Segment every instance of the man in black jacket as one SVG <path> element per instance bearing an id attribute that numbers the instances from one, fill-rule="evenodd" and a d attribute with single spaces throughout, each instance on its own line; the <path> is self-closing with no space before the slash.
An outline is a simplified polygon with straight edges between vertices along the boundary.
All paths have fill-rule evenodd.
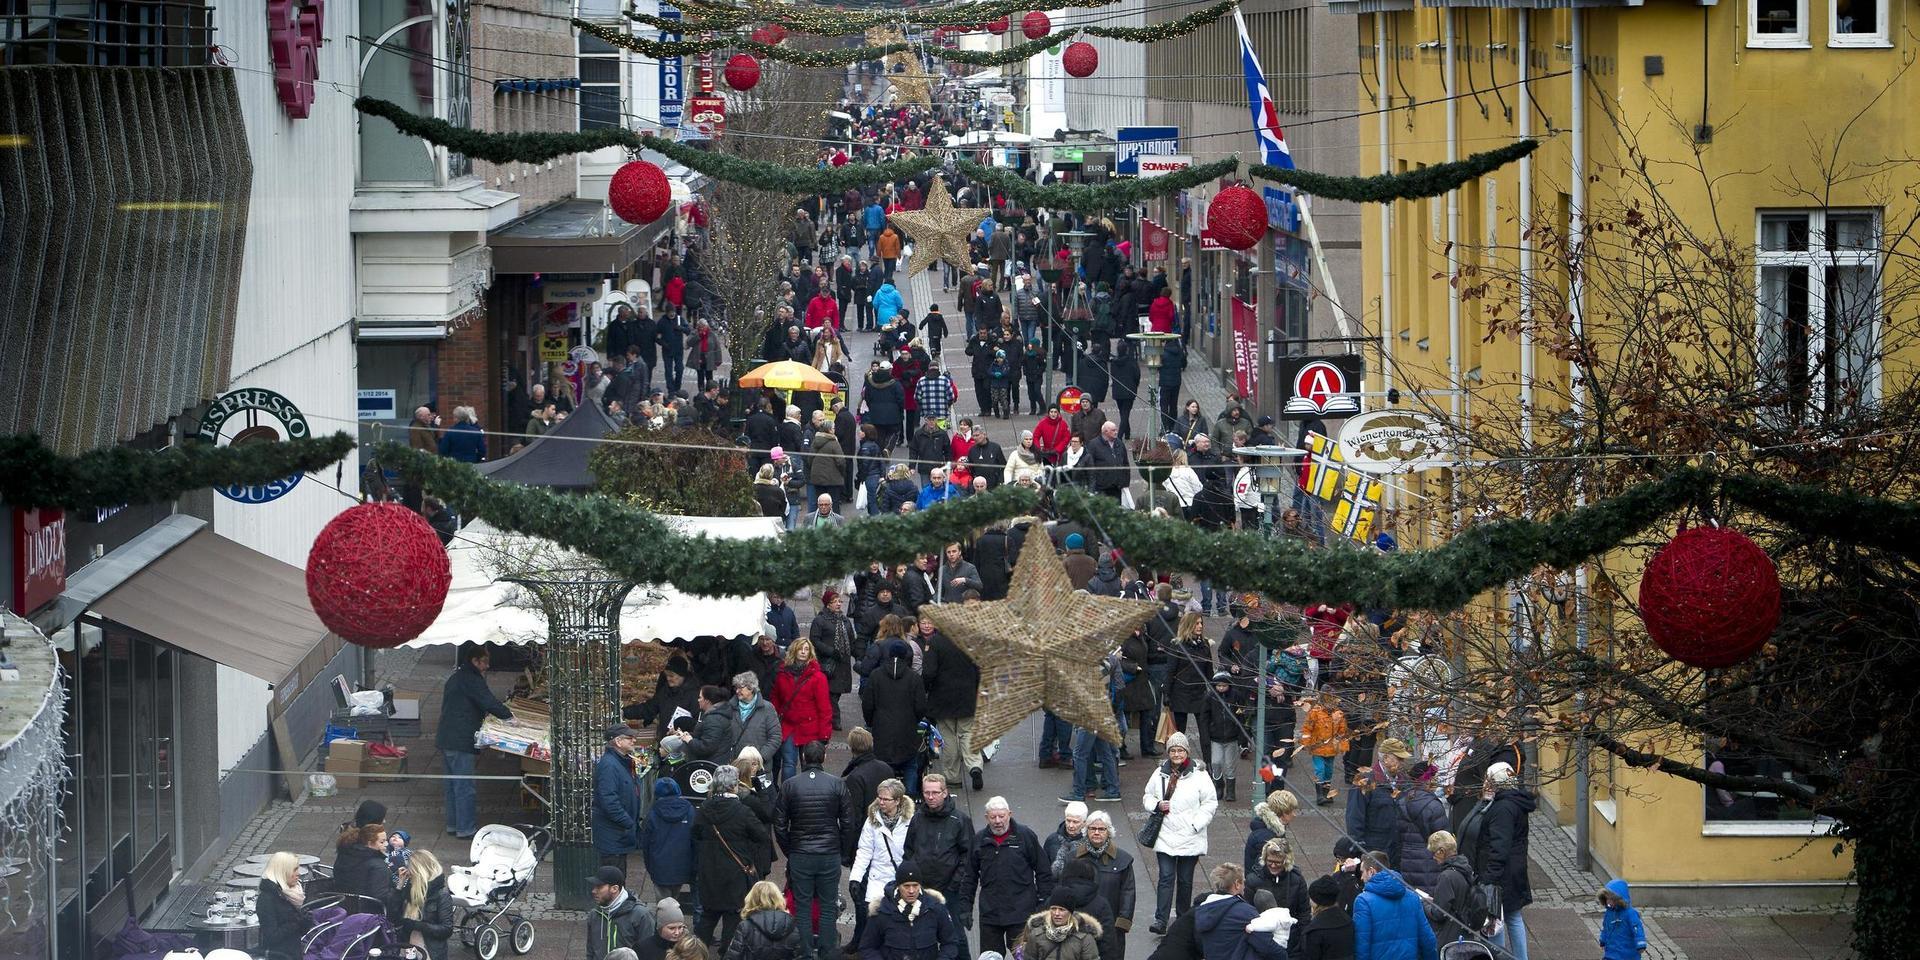
<path id="1" fill-rule="evenodd" d="M 922 779 L 921 804 L 908 829 L 905 858 L 916 863 L 923 884 L 942 894 L 955 922 L 963 929 L 971 929 L 975 886 L 973 847 L 975 835 L 970 818 L 955 805 L 944 777 L 930 773 Z M 962 955 L 972 956 L 963 949 Z"/>
<path id="2" fill-rule="evenodd" d="M 874 755 L 874 737 L 865 727 L 857 726 L 848 732 L 847 745 L 853 757 L 841 775 L 857 815 L 864 815 L 878 794 L 878 788 L 881 783 L 894 776 L 891 766 Z"/>
<path id="3" fill-rule="evenodd" d="M 972 473 L 976 476 L 985 476 L 990 490 L 1003 484 L 1007 458 L 1003 448 L 988 437 L 984 425 L 974 425 L 971 438 L 972 445 L 967 454 Z"/>
<path id="4" fill-rule="evenodd" d="M 768 450 L 779 444 L 779 422 L 772 414 L 770 404 L 763 402 L 747 416 L 743 428 L 743 433 L 747 439 L 748 447 L 747 455 L 749 471 L 757 471 L 759 466 L 769 462 Z"/>
<path id="5" fill-rule="evenodd" d="M 970 776 L 973 790 L 983 790 L 982 756 L 977 746 L 970 742 L 981 672 L 976 663 L 954 642 L 937 631 L 919 636 L 921 642 L 939 668 L 928 682 L 927 712 L 938 728 L 944 742 L 938 770 L 950 782 L 957 782 L 963 773 Z"/>
<path id="6" fill-rule="evenodd" d="M 585 952 L 589 960 L 602 960 L 614 950 L 624 948 L 633 949 L 655 934 L 656 924 L 653 909 L 637 900 L 625 887 L 626 874 L 617 867 L 603 865 L 589 880 L 595 905 L 589 913 Z"/>
<path id="7" fill-rule="evenodd" d="M 806 916 L 818 908 L 817 933 L 809 934 L 809 948 L 819 960 L 837 960 L 838 945 L 837 920 L 840 863 L 852 858 L 861 820 L 842 779 L 822 770 L 826 743 L 814 740 L 801 747 L 801 772 L 781 783 L 774 805 L 776 835 L 787 856 L 787 881 L 795 898 L 795 915 Z"/>
<path id="8" fill-rule="evenodd" d="M 446 778 L 443 791 L 446 833 L 465 839 L 472 837 L 478 829 L 475 788 L 472 780 L 477 754 L 474 738 L 487 714 L 506 721 L 514 716 L 490 689 L 484 675 L 490 665 L 490 652 L 486 646 L 469 641 L 460 648 L 460 666 L 445 680 L 440 721 L 435 743 L 442 753 Z"/>
<path id="9" fill-rule="evenodd" d="M 1118 436 L 1119 428 L 1115 423 L 1108 421 L 1102 424 L 1099 437 L 1088 443 L 1085 463 L 1092 467 L 1090 485 L 1095 492 L 1119 500 L 1122 491 L 1128 487 L 1130 458 L 1125 446 Z"/>
<path id="10" fill-rule="evenodd" d="M 979 896 L 982 951 L 995 951 L 1010 957 L 1028 918 L 1044 905 L 1055 881 L 1041 842 L 1031 829 L 1014 821 L 1007 800 L 998 796 L 990 798 L 985 806 L 987 824 L 974 838 L 972 860 Z"/>

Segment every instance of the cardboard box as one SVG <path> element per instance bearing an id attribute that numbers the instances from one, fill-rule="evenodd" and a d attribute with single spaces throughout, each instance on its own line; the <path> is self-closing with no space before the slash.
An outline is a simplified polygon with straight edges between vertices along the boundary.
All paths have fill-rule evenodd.
<path id="1" fill-rule="evenodd" d="M 426 696 L 423 692 L 395 689 L 392 693 L 392 719 L 417 721 L 421 719 L 421 705 Z"/>
<path id="2" fill-rule="evenodd" d="M 329 760 L 338 759 L 353 762 L 356 766 L 366 758 L 367 741 L 355 739 L 338 739 L 329 742 L 327 755 Z"/>
<path id="3" fill-rule="evenodd" d="M 369 782 L 387 782 L 400 780 L 406 765 L 404 757 L 369 756 L 360 764 L 364 775 L 363 779 Z"/>
<path id="4" fill-rule="evenodd" d="M 351 759 L 330 755 L 323 766 L 324 772 L 334 775 L 339 789 L 359 789 L 362 785 L 362 760 L 357 758 Z"/>

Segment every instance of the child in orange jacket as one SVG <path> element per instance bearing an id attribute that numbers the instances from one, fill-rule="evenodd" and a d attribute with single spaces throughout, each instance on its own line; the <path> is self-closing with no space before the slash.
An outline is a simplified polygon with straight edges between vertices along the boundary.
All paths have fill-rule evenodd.
<path id="1" fill-rule="evenodd" d="M 1334 761 L 1348 749 L 1349 730 L 1346 716 L 1339 706 L 1333 690 L 1323 685 L 1314 703 L 1308 708 L 1301 736 L 1301 746 L 1311 753 L 1314 779 L 1319 793 L 1318 803 L 1322 805 L 1331 804 L 1337 793 L 1333 780 Z"/>

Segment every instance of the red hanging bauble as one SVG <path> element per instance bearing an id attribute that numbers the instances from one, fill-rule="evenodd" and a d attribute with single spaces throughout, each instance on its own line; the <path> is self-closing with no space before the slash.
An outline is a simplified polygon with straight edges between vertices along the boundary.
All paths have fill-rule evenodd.
<path id="1" fill-rule="evenodd" d="M 1077 78 L 1084 78 L 1092 75 L 1098 67 L 1099 58 L 1097 50 L 1092 44 L 1082 41 L 1077 41 L 1068 45 L 1062 56 L 1063 67 L 1070 76 Z"/>
<path id="2" fill-rule="evenodd" d="M 1641 614 L 1650 637 L 1661 650 L 1678 661 L 1703 669 L 1732 666 L 1749 658 L 1765 644 L 1780 621 L 1781 589 L 1777 568 L 1766 552 L 1740 531 L 1714 526 L 1683 530 L 1651 558 L 1643 574 L 1640 589 Z"/>
<path id="3" fill-rule="evenodd" d="M 651 224 L 667 211 L 671 204 L 671 188 L 662 170 L 654 164 L 646 161 L 631 161 L 619 168 L 610 180 L 608 191 L 608 201 L 615 214 L 628 223 L 639 225 Z"/>
<path id="4" fill-rule="evenodd" d="M 1267 229 L 1267 210 L 1264 200 L 1250 188 L 1243 186 L 1230 186 L 1221 190 L 1209 203 L 1206 220 L 1206 228 L 1215 241 L 1231 250 L 1247 250 L 1257 245 L 1263 238 Z"/>
<path id="5" fill-rule="evenodd" d="M 728 86 L 739 91 L 749 91 L 757 85 L 761 77 L 761 66 L 756 57 L 746 53 L 737 53 L 728 60 L 724 68 L 723 75 Z"/>
<path id="6" fill-rule="evenodd" d="M 422 634 L 440 614 L 450 583 L 450 559 L 435 530 L 416 512 L 396 503 L 364 503 L 340 513 L 323 528 L 310 550 L 305 575 L 309 599 L 316 614 L 330 630 L 349 642 L 373 648 L 394 648 Z"/>
<path id="7" fill-rule="evenodd" d="M 1023 35 L 1029 40 L 1037 40 L 1051 32 L 1051 25 L 1050 18 L 1046 12 L 1035 10 L 1024 15 L 1021 25 Z"/>
<path id="8" fill-rule="evenodd" d="M 1010 16 L 1004 15 L 991 21 L 984 25 L 987 30 L 995 34 L 1003 34 L 1007 32 L 1011 25 Z"/>
<path id="9" fill-rule="evenodd" d="M 780 43 L 787 37 L 787 30 L 779 24 L 769 24 L 755 29 L 752 34 L 752 39 L 760 43 L 771 45 Z"/>

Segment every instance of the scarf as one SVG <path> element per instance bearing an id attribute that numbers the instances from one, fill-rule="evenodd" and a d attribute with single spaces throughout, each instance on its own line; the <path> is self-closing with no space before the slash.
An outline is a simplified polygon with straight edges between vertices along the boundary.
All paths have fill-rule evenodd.
<path id="1" fill-rule="evenodd" d="M 304 886 L 297 883 L 290 887 L 284 885 L 280 887 L 282 893 L 289 902 L 297 908 L 304 906 L 305 894 Z"/>
<path id="2" fill-rule="evenodd" d="M 757 695 L 753 699 L 746 701 L 739 702 L 737 705 L 740 719 L 743 723 L 748 720 L 759 699 Z"/>
<path id="3" fill-rule="evenodd" d="M 1071 916 L 1067 924 L 1057 927 L 1052 923 L 1050 914 L 1043 922 L 1043 935 L 1049 941 L 1055 943 L 1061 943 L 1068 937 L 1077 931 L 1077 925 Z"/>
<path id="4" fill-rule="evenodd" d="M 916 922 L 922 903 L 917 899 L 910 903 L 902 899 L 896 899 L 896 907 L 901 916 L 910 924 Z"/>

